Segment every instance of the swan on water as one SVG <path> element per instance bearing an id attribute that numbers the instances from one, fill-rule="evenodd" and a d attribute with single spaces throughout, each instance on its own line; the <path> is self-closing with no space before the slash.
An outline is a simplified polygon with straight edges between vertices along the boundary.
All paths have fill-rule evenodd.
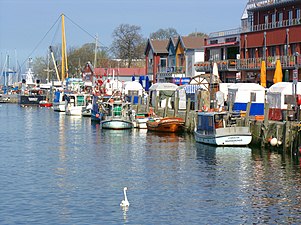
<path id="1" fill-rule="evenodd" d="M 123 191 L 124 193 L 124 200 L 121 201 L 120 206 L 123 207 L 128 207 L 129 206 L 129 202 L 127 198 L 126 191 L 127 191 L 127 187 L 124 187 Z"/>

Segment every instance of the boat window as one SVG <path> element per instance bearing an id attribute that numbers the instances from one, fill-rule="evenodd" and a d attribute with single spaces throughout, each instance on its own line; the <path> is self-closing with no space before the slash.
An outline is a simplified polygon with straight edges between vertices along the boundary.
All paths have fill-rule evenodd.
<path id="1" fill-rule="evenodd" d="M 77 105 L 80 106 L 84 106 L 84 96 L 78 96 L 77 101 Z"/>

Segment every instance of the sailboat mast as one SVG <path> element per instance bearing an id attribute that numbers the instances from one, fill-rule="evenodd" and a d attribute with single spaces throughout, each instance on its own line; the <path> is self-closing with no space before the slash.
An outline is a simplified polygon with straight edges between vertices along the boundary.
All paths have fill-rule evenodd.
<path id="1" fill-rule="evenodd" d="M 94 68 L 96 68 L 97 59 L 97 55 L 98 45 L 97 46 L 98 39 L 98 35 L 96 35 L 95 46 L 95 50 L 94 54 L 95 52 L 94 59 Z"/>
<path id="2" fill-rule="evenodd" d="M 65 23 L 64 14 L 62 14 L 62 50 L 61 48 L 62 54 L 62 75 L 61 80 L 64 81 L 68 76 L 67 56 L 66 45 L 65 27 Z"/>

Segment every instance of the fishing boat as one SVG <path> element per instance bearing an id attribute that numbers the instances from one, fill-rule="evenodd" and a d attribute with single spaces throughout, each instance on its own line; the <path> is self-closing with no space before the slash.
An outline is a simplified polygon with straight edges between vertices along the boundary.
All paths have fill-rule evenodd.
<path id="1" fill-rule="evenodd" d="M 149 119 L 146 123 L 148 131 L 167 132 L 174 133 L 179 132 L 183 132 L 185 128 L 184 119 L 176 117 L 168 117 L 164 118 L 157 118 Z"/>
<path id="2" fill-rule="evenodd" d="M 117 130 L 126 129 L 132 129 L 133 127 L 133 116 L 130 103 L 122 101 L 123 100 L 116 100 L 110 99 L 110 101 L 106 102 L 105 101 L 102 105 L 104 112 L 102 120 L 100 120 L 101 127 L 104 129 L 113 129 Z"/>
<path id="3" fill-rule="evenodd" d="M 44 94 L 42 90 L 38 89 L 29 89 L 22 92 L 22 93 L 19 98 L 19 102 L 20 106 L 24 107 L 27 106 L 39 106 L 39 103 L 42 101 L 46 100 L 46 94 Z"/>
<path id="4" fill-rule="evenodd" d="M 197 116 L 197 120 L 196 129 L 194 133 L 195 138 L 196 142 L 214 145 L 219 146 L 247 146 L 252 141 L 252 136 L 249 127 L 244 125 L 240 125 L 237 123 L 238 115 L 236 114 L 232 114 L 228 112 L 198 112 Z"/>
<path id="5" fill-rule="evenodd" d="M 39 106 L 40 101 L 46 100 L 46 95 L 45 90 L 40 89 L 39 84 L 40 83 L 35 81 L 35 75 L 32 69 L 32 60 L 33 59 L 29 58 L 27 71 L 23 74 L 22 75 L 22 82 L 21 93 L 19 97 L 19 103 L 22 107 L 27 106 Z"/>
<path id="6" fill-rule="evenodd" d="M 66 94 L 65 97 L 65 113 L 66 115 L 77 116 L 81 116 L 84 111 L 86 108 L 91 98 L 91 95 L 89 94 L 83 94 L 73 93 L 71 94 Z"/>

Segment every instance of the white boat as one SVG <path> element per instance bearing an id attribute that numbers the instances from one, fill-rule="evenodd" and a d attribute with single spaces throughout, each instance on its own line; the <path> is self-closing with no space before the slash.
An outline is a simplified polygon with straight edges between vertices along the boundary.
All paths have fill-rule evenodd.
<path id="1" fill-rule="evenodd" d="M 147 121 L 151 118 L 148 113 L 139 113 L 135 115 L 135 118 L 133 122 L 134 124 L 134 128 L 143 129 L 147 129 Z"/>
<path id="2" fill-rule="evenodd" d="M 65 96 L 64 92 L 60 91 L 55 91 L 54 95 L 54 99 L 52 105 L 53 103 L 53 110 L 57 112 L 65 112 Z"/>
<path id="3" fill-rule="evenodd" d="M 101 127 L 104 129 L 113 129 L 117 130 L 126 129 L 132 129 L 133 127 L 133 118 L 132 112 L 130 108 L 130 103 L 126 102 L 124 102 L 121 100 L 113 101 L 113 99 L 110 101 L 102 104 L 106 110 L 106 112 L 104 116 L 103 115 L 103 120 L 100 121 Z"/>
<path id="4" fill-rule="evenodd" d="M 65 99 L 65 113 L 66 115 L 77 116 L 81 116 L 83 111 L 85 110 L 88 104 L 88 102 L 91 98 L 91 95 L 89 94 L 66 94 Z"/>
<path id="5" fill-rule="evenodd" d="M 239 126 L 236 122 L 236 117 L 231 114 L 227 112 L 198 112 L 197 117 L 197 123 L 195 133 L 195 138 L 196 142 L 204 143 L 219 146 L 245 146 L 251 143 L 252 137 L 249 126 Z"/>

